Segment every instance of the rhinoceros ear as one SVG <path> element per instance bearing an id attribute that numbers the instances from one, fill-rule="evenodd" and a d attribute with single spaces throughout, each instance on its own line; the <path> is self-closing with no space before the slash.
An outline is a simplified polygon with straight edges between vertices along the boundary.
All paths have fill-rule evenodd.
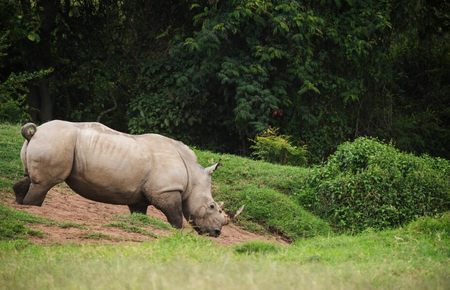
<path id="1" fill-rule="evenodd" d="M 220 163 L 217 163 L 213 164 L 213 165 L 206 168 L 205 169 L 206 172 L 211 175 L 220 165 Z"/>

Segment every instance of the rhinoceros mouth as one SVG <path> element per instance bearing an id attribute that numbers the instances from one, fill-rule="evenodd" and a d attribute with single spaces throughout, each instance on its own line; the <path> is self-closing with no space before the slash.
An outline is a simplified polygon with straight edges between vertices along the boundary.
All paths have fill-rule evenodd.
<path id="1" fill-rule="evenodd" d="M 221 228 L 217 228 L 209 229 L 203 228 L 197 225 L 196 225 L 191 221 L 190 223 L 193 229 L 200 235 L 207 235 L 213 237 L 219 237 L 221 233 Z"/>
<path id="2" fill-rule="evenodd" d="M 219 229 L 214 229 L 212 230 L 208 230 L 203 232 L 202 235 L 206 235 L 217 238 L 218 237 L 220 236 L 221 232 L 221 230 Z"/>

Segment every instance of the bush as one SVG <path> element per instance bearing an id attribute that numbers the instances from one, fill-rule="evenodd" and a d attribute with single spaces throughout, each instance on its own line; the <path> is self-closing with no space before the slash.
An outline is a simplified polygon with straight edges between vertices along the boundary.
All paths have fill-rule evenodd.
<path id="1" fill-rule="evenodd" d="M 450 212 L 446 212 L 435 217 L 422 217 L 407 225 L 406 230 L 410 231 L 414 233 L 423 233 L 429 236 L 433 236 L 435 234 L 439 234 L 443 237 L 445 236 L 446 238 L 450 237 Z"/>
<path id="2" fill-rule="evenodd" d="M 450 206 L 450 162 L 443 159 L 426 156 L 419 157 L 401 152 L 390 145 L 384 144 L 370 138 L 360 138 L 352 142 L 347 142 L 338 147 L 337 151 L 329 159 L 326 165 L 320 168 L 316 168 L 304 188 L 298 194 L 300 203 L 331 223 L 337 230 L 359 232 L 367 228 L 381 229 L 399 226 L 417 218 L 421 216 L 432 215 L 448 210 Z"/>
<path id="3" fill-rule="evenodd" d="M 54 69 L 47 69 L 34 72 L 11 73 L 5 81 L 0 83 L 0 121 L 4 122 L 19 123 L 29 119 L 29 116 L 27 112 L 27 106 L 26 101 L 29 90 L 28 84 L 32 81 L 49 75 Z"/>
<path id="4" fill-rule="evenodd" d="M 291 144 L 289 136 L 282 135 L 278 134 L 278 129 L 269 128 L 261 134 L 256 136 L 251 147 L 253 151 L 252 155 L 261 160 L 273 163 L 277 163 L 285 165 L 292 165 L 303 166 L 307 164 L 307 151 L 306 146 L 295 146 Z"/>
<path id="5" fill-rule="evenodd" d="M 20 103 L 14 100 L 6 100 L 4 101 L 0 99 L 0 121 L 3 122 L 7 122 L 16 123 L 20 122 L 23 118 L 23 110 Z"/>

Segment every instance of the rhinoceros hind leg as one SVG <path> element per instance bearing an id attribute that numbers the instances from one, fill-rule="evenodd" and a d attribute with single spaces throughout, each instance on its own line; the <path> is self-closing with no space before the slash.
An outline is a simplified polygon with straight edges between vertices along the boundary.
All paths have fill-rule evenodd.
<path id="1" fill-rule="evenodd" d="M 14 184 L 13 189 L 15 193 L 16 198 L 16 202 L 19 204 L 23 204 L 23 200 L 29 189 L 31 182 L 30 178 L 27 176 L 26 176 L 21 179 L 21 180 Z"/>
<path id="2" fill-rule="evenodd" d="M 30 187 L 28 191 L 23 200 L 22 204 L 27 205 L 32 205 L 41 206 L 49 189 L 55 185 L 56 184 L 41 184 L 31 183 Z"/>
<path id="3" fill-rule="evenodd" d="M 138 203 L 130 205 L 128 205 L 129 209 L 131 214 L 136 213 L 140 213 L 146 215 L 148 206 L 148 203 L 147 203 L 141 202 L 143 203 Z"/>
<path id="4" fill-rule="evenodd" d="M 183 221 L 182 208 L 182 200 L 180 192 L 164 192 L 156 195 L 152 195 L 151 203 L 158 209 L 162 211 L 166 216 L 168 221 L 173 227 L 178 228 L 182 228 Z"/>

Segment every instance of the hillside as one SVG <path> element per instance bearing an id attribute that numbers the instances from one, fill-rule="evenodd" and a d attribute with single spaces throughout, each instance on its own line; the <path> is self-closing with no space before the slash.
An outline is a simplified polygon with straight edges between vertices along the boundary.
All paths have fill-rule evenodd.
<path id="1" fill-rule="evenodd" d="M 19 230 L 15 234 L 25 233 L 33 242 L 41 244 L 82 242 L 105 242 L 110 243 L 131 241 L 140 242 L 170 235 L 174 233 L 163 214 L 153 207 L 149 207 L 148 216 L 136 215 L 130 216 L 128 206 L 111 205 L 88 200 L 76 194 L 64 183 L 54 187 L 49 191 L 42 207 L 27 206 L 16 204 L 14 200 L 14 194 L 11 188 L 15 180 L 19 179 L 22 171 L 19 154 L 23 139 L 19 132 L 21 126 L 11 125 L 0 125 L 0 134 L 2 138 L 0 142 L 0 211 L 4 219 L 3 225 L 12 220 L 24 221 L 29 229 Z M 285 243 L 282 236 L 273 236 L 263 230 L 253 233 L 240 228 L 233 223 L 224 228 L 220 237 L 214 240 L 220 244 L 233 244 L 253 240 L 277 241 Z M 8 230 L 12 230 L 9 234 L 14 237 L 14 225 L 9 224 L 6 229 L 2 229 L 3 234 L 8 234 Z M 34 215 L 27 219 L 21 219 L 20 211 Z M 194 232 L 185 221 L 184 226 L 186 232 Z M 10 207 L 19 210 L 20 212 L 10 211 Z"/>
<path id="2" fill-rule="evenodd" d="M 361 138 L 351 143 L 343 143 L 324 165 L 307 168 L 279 165 L 226 154 L 220 154 L 195 149 L 200 163 L 204 166 L 220 161 L 221 166 L 213 175 L 213 195 L 216 201 L 223 201 L 227 211 L 233 212 L 245 204 L 245 210 L 236 223 L 250 236 L 249 231 L 263 236 L 274 235 L 286 241 L 336 233 L 355 233 L 370 229 L 380 230 L 402 226 L 420 216 L 432 215 L 450 210 L 450 162 L 444 159 L 413 155 L 399 151 L 389 144 L 384 144 L 372 139 Z M 22 171 L 19 154 L 23 139 L 19 133 L 19 125 L 0 125 L 1 140 L 0 187 L 4 201 L 12 205 L 11 185 L 19 179 Z M 110 206 L 86 200 L 75 195 L 67 186 L 61 185 L 51 191 L 42 209 L 31 207 L 24 210 L 42 215 L 42 211 L 49 213 L 67 210 L 71 211 L 82 210 L 77 204 L 85 203 L 92 213 L 99 213 L 106 207 L 110 214 L 108 223 L 118 223 L 116 214 L 125 214 L 127 210 L 119 206 Z M 238 228 L 233 225 L 227 228 L 235 232 L 229 239 L 239 241 Z M 156 210 L 152 210 L 151 214 L 159 219 L 163 216 Z M 89 212 L 84 216 L 89 221 Z M 83 216 L 81 211 L 76 215 Z"/>
<path id="3" fill-rule="evenodd" d="M 231 212 L 236 211 L 241 205 L 245 205 L 246 209 L 237 224 L 246 230 L 263 235 L 273 234 L 287 241 L 291 241 L 297 238 L 314 236 L 320 234 L 327 234 L 332 231 L 327 223 L 302 208 L 289 194 L 296 191 L 308 174 L 309 169 L 276 165 L 231 155 L 213 153 L 205 151 L 195 150 L 200 162 L 204 167 L 220 160 L 222 165 L 213 177 L 213 195 L 217 201 L 224 201 L 226 209 Z M 23 139 L 20 133 L 20 127 L 13 125 L 0 125 L 1 134 L 3 137 L 1 143 L 0 185 L 4 198 L 11 203 L 13 195 L 9 193 L 14 182 L 20 178 L 22 171 L 19 154 Z M 50 191 L 49 198 L 64 199 L 59 195 L 72 197 L 71 190 L 66 187 L 64 190 L 58 189 Z M 31 212 L 38 213 L 36 209 L 26 209 Z M 121 209 L 117 213 L 123 213 L 127 210 Z M 97 208 L 106 206 L 98 203 Z M 240 240 L 239 236 L 230 239 Z M 74 197 L 79 203 L 80 198 Z M 44 210 L 47 203 L 44 202 Z M 156 210 L 151 212 L 156 214 Z M 55 206 L 59 203 L 55 202 Z"/>
<path id="4" fill-rule="evenodd" d="M 223 165 L 214 177 L 214 193 L 217 200 L 224 200 L 232 211 L 244 202 L 246 210 L 238 224 L 224 227 L 222 235 L 218 239 L 199 236 L 188 227 L 181 231 L 171 229 L 160 212 L 151 209 L 148 215 L 129 215 L 125 207 L 96 203 L 76 195 L 63 185 L 57 186 L 50 191 L 42 208 L 14 204 L 10 187 L 14 180 L 20 177 L 21 167 L 17 157 L 22 141 L 18 132 L 19 126 L 0 124 L 0 289 L 184 289 L 331 289 L 448 289 L 450 273 L 450 216 L 449 212 L 429 217 L 423 217 L 390 230 L 375 230 L 368 228 L 359 233 L 341 234 L 331 218 L 327 223 L 302 207 L 301 203 L 314 210 L 314 201 L 307 196 L 318 183 L 322 185 L 316 193 L 320 196 L 331 185 L 346 180 L 346 168 L 340 168 L 337 176 L 332 172 L 338 164 L 346 164 L 351 169 L 357 165 L 340 155 L 352 146 L 361 147 L 360 143 L 344 145 L 334 157 L 341 161 L 331 160 L 323 166 L 310 169 L 280 166 L 229 155 L 223 155 L 195 150 L 204 166 L 220 159 Z M 447 172 L 446 161 L 433 160 L 434 167 L 439 165 L 440 173 L 432 172 L 438 179 L 447 180 L 440 175 Z M 374 152 L 365 164 L 356 162 L 358 166 L 370 168 L 374 163 L 383 172 Z M 400 155 L 399 159 L 406 158 L 421 169 L 432 170 L 420 162 L 415 164 L 409 155 Z M 427 173 L 423 172 L 416 180 L 420 185 Z M 359 169 L 350 176 L 357 176 L 366 170 Z M 433 185 L 439 190 L 446 182 Z M 361 155 L 356 154 L 352 160 L 361 160 Z M 431 196 L 442 198 L 437 190 Z M 285 240 L 294 241 L 287 245 Z"/>

